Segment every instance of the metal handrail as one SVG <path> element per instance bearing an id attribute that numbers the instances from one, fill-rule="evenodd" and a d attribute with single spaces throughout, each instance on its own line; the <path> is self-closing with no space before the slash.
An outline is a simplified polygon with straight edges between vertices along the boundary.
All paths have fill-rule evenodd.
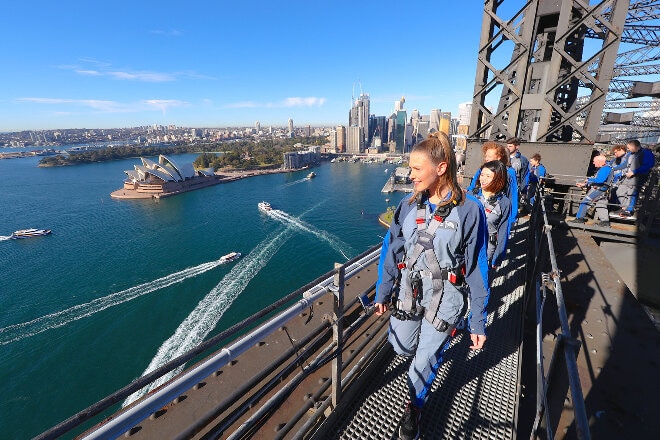
<path id="1" fill-rule="evenodd" d="M 123 434 L 173 400 L 250 348 L 257 341 L 272 333 L 301 312 L 311 307 L 315 301 L 331 291 L 336 269 L 325 274 L 235 325 L 154 371 L 134 381 L 125 387 L 39 435 L 34 440 L 55 439 L 71 431 L 127 397 L 204 352 L 210 350 L 229 338 L 234 337 L 267 315 L 296 299 L 299 301 L 257 328 L 234 344 L 223 348 L 210 358 L 185 372 L 106 422 L 84 435 L 85 439 L 112 438 Z M 345 274 L 343 280 L 348 280 L 359 273 L 363 268 L 377 261 L 380 251 L 380 245 L 376 245 L 342 265 Z"/>
<path id="2" fill-rule="evenodd" d="M 549 224 L 546 208 L 546 201 L 549 197 L 544 193 L 545 189 L 540 185 L 536 194 L 535 203 L 530 220 L 530 237 L 532 242 L 540 248 L 535 258 L 529 262 L 532 268 L 531 279 L 536 281 L 535 286 L 536 291 L 537 343 L 537 412 L 530 438 L 535 439 L 542 419 L 546 420 L 546 431 L 547 439 L 552 440 L 554 436 L 550 423 L 549 410 L 547 403 L 547 394 L 550 377 L 557 366 L 553 358 L 546 373 L 543 368 L 542 331 L 542 316 L 546 298 L 546 288 L 551 287 L 555 294 L 561 331 L 556 343 L 555 350 L 562 349 L 571 393 L 577 437 L 582 440 L 590 440 L 590 435 L 588 419 L 577 366 L 577 352 L 581 343 L 571 336 L 565 304 L 551 231 L 553 227 Z M 548 273 L 540 273 L 539 259 L 545 258 L 546 248 L 552 271 Z M 532 287 L 528 283 L 527 291 Z M 544 241 L 547 247 L 543 247 Z"/>

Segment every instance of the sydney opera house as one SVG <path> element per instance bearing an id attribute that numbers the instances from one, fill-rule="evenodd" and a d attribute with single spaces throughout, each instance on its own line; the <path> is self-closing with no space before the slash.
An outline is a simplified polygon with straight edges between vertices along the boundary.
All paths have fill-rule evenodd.
<path id="1" fill-rule="evenodd" d="M 126 177 L 123 188 L 113 192 L 111 196 L 117 198 L 137 198 L 164 197 L 212 185 L 220 182 L 214 174 L 212 168 L 195 170 L 192 163 L 178 164 L 170 158 L 164 155 L 159 155 L 158 162 L 145 158 L 141 158 L 142 165 L 134 165 L 134 169 L 125 171 Z"/>

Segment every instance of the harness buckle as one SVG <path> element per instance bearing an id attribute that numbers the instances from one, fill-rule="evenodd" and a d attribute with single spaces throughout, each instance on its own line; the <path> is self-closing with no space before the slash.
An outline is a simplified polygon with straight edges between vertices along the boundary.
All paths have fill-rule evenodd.
<path id="1" fill-rule="evenodd" d="M 401 262 L 397 264 L 397 268 L 400 269 L 404 269 L 406 266 L 407 265 L 403 262 Z"/>
<path id="2" fill-rule="evenodd" d="M 423 218 L 416 218 L 416 222 L 417 224 L 421 224 L 425 223 L 425 219 Z"/>
<path id="3" fill-rule="evenodd" d="M 434 215 L 434 219 L 441 223 L 444 221 L 443 217 L 442 217 L 438 215 Z"/>

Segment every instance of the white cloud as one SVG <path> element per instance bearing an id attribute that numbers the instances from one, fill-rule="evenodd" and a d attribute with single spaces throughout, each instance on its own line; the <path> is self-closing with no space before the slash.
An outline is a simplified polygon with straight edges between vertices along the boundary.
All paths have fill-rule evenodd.
<path id="1" fill-rule="evenodd" d="M 120 103 L 115 101 L 90 99 L 86 100 L 76 99 L 48 98 L 27 97 L 25 98 L 18 98 L 17 101 L 48 105 L 58 105 L 62 106 L 69 105 L 81 107 L 86 107 L 104 113 L 125 113 L 154 110 L 155 109 L 161 111 L 164 115 L 169 108 L 189 106 L 188 102 L 177 100 L 158 100 L 160 99 L 145 100 L 134 103 Z M 64 114 L 69 110 L 57 109 L 55 113 Z"/>
<path id="2" fill-rule="evenodd" d="M 310 97 L 288 97 L 279 102 L 275 103 L 270 102 L 260 103 L 252 101 L 243 101 L 229 104 L 224 107 L 231 108 L 280 108 L 303 107 L 321 106 L 326 102 L 326 98 Z"/>

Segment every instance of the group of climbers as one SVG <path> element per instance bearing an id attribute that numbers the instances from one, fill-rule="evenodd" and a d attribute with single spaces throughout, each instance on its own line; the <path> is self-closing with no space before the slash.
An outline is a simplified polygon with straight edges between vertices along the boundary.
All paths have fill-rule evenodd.
<path id="1" fill-rule="evenodd" d="M 397 354 L 411 358 L 408 374 L 409 399 L 399 426 L 400 439 L 415 439 L 419 437 L 422 410 L 447 348 L 457 329 L 464 325 L 470 334 L 471 349 L 480 350 L 486 341 L 486 309 L 490 292 L 489 272 L 500 265 L 505 255 L 511 229 L 519 213 L 534 204 L 536 189 L 548 175 L 538 152 L 527 159 L 519 151 L 520 141 L 515 138 L 509 139 L 506 147 L 496 142 L 485 142 L 482 147 L 483 161 L 466 190 L 461 189 L 458 183 L 456 158 L 447 134 L 436 132 L 412 148 L 409 161 L 410 177 L 414 187 L 413 194 L 403 199 L 396 208 L 382 246 L 376 286 L 375 310 L 379 316 L 391 309 L 388 339 Z M 609 164 L 601 154 L 592 160 L 599 173 L 579 185 L 589 187 L 588 199 L 578 213 L 579 217 L 591 203 L 602 201 L 597 210 L 603 224 L 607 221 L 607 202 L 603 195 L 617 182 L 622 190 L 617 192 L 625 211 L 631 212 L 644 175 L 650 168 L 644 154 L 639 152 L 639 143 L 630 142 L 627 152 L 615 151 L 615 159 Z"/>
<path id="2" fill-rule="evenodd" d="M 649 175 L 655 163 L 655 158 L 652 151 L 642 147 L 638 140 L 631 140 L 625 146 L 617 145 L 612 148 L 613 157 L 609 162 L 603 154 L 597 154 L 593 159 L 593 164 L 598 170 L 595 176 L 577 183 L 578 187 L 587 188 L 587 193 L 581 202 L 575 217 L 568 222 L 580 224 L 586 223 L 586 214 L 589 207 L 595 206 L 598 219 L 597 226 L 610 227 L 610 217 L 609 206 L 615 206 L 619 207 L 611 214 L 624 218 L 634 218 L 635 207 L 639 194 Z"/>
<path id="3" fill-rule="evenodd" d="M 475 175 L 467 190 L 461 189 L 458 182 L 456 157 L 446 133 L 436 132 L 414 147 L 409 155 L 410 176 L 415 192 L 402 200 L 394 211 L 391 224 L 383 242 L 376 286 L 375 311 L 380 315 L 391 309 L 388 340 L 399 355 L 412 357 L 408 372 L 409 400 L 399 427 L 400 439 L 418 439 L 422 409 L 429 396 L 430 387 L 442 362 L 443 355 L 458 327 L 465 326 L 470 335 L 471 349 L 480 350 L 486 341 L 486 309 L 490 292 L 489 270 L 499 267 L 504 257 L 511 228 L 517 217 L 519 200 L 527 198 L 530 182 L 538 183 L 545 173 L 540 156 L 534 156 L 532 164 L 520 154 L 517 147 L 509 149 L 495 142 L 485 142 L 482 150 L 484 162 Z"/>

